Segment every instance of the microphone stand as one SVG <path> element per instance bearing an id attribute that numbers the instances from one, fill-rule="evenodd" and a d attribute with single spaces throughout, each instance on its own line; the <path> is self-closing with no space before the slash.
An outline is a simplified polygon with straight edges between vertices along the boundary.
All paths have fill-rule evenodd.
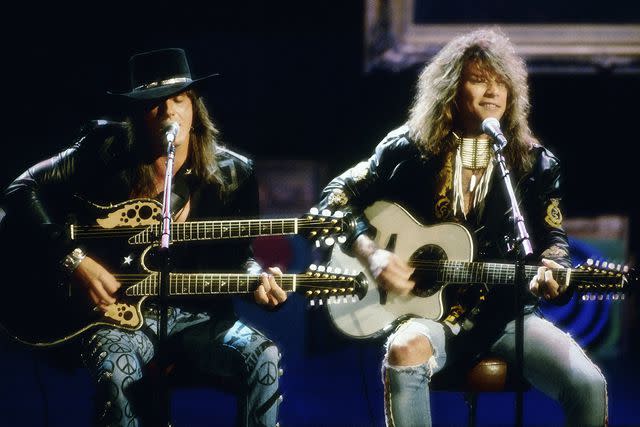
<path id="1" fill-rule="evenodd" d="M 159 252 L 158 250 L 161 269 L 158 294 L 160 315 L 158 329 L 159 334 L 157 355 L 160 372 L 159 377 L 160 384 L 157 392 L 159 396 L 159 426 L 170 426 L 170 403 L 167 378 L 165 372 L 168 365 L 168 353 L 165 349 L 168 325 L 168 302 L 169 276 L 171 268 L 171 262 L 169 249 L 171 237 L 171 205 L 172 185 L 173 167 L 175 155 L 175 133 L 168 132 L 166 136 L 167 144 L 167 157 L 162 208 L 162 227 Z"/>
<path id="2" fill-rule="evenodd" d="M 495 156 L 495 162 L 498 166 L 510 201 L 515 229 L 515 236 L 508 244 L 508 248 L 515 258 L 514 283 L 515 288 L 514 303 L 516 312 L 515 325 L 516 364 L 515 369 L 517 389 L 516 394 L 516 426 L 523 426 L 523 390 L 524 386 L 523 369 L 524 314 L 524 295 L 526 279 L 525 274 L 525 259 L 533 253 L 527 230 L 515 194 L 510 177 L 502 151 L 506 145 L 506 139 L 494 138 L 493 148 Z"/>

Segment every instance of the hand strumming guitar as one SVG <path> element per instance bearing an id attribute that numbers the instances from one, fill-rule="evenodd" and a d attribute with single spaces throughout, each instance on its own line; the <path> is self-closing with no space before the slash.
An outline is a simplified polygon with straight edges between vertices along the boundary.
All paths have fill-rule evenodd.
<path id="1" fill-rule="evenodd" d="M 376 243 L 366 235 L 362 234 L 356 240 L 354 244 L 354 250 L 359 260 L 367 266 L 378 283 L 385 290 L 403 296 L 407 295 L 412 291 L 415 286 L 415 281 L 409 280 L 415 269 L 410 267 L 407 263 L 392 252 L 377 247 Z"/>
<path id="2" fill-rule="evenodd" d="M 121 285 L 112 274 L 101 265 L 90 257 L 86 256 L 80 263 L 73 273 L 72 278 L 74 283 L 86 290 L 90 299 L 97 307 L 106 312 L 108 306 L 116 302 L 114 295 Z"/>

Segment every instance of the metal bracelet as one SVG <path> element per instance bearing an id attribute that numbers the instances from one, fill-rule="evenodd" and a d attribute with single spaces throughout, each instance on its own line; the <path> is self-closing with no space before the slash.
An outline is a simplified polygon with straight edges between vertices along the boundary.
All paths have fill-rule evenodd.
<path id="1" fill-rule="evenodd" d="M 86 256 L 85 252 L 80 248 L 75 248 L 72 252 L 65 256 L 61 264 L 62 269 L 66 274 L 70 275 L 76 270 L 80 263 Z"/>

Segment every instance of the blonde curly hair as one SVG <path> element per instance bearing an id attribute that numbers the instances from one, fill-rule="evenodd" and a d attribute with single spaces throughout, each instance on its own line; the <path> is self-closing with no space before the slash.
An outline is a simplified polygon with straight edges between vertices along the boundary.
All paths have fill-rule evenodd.
<path id="1" fill-rule="evenodd" d="M 447 43 L 423 69 L 418 79 L 416 94 L 410 110 L 408 122 L 412 138 L 418 145 L 423 153 L 428 156 L 440 154 L 443 150 L 451 149 L 452 141 L 448 136 L 453 129 L 457 107 L 455 103 L 465 65 L 475 61 L 482 69 L 494 74 L 506 83 L 509 95 L 505 113 L 501 119 L 502 129 L 509 143 L 503 152 L 511 168 L 517 172 L 526 172 L 532 168 L 531 148 L 539 143 L 530 130 L 528 123 L 528 118 L 530 107 L 526 65 L 523 59 L 516 54 L 515 47 L 499 28 L 483 28 L 458 36 Z"/>

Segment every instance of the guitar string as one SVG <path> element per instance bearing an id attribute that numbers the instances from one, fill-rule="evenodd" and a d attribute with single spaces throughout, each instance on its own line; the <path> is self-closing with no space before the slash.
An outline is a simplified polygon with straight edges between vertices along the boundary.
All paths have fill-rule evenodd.
<path id="1" fill-rule="evenodd" d="M 327 228 L 333 228 L 337 225 L 329 222 L 316 219 L 256 219 L 252 220 L 223 220 L 173 222 L 172 227 L 192 227 L 200 225 L 209 226 L 206 228 L 219 228 L 223 225 L 227 225 L 231 228 L 240 228 L 244 227 L 251 228 L 263 228 L 266 224 L 283 226 L 287 223 L 292 223 L 297 221 L 298 225 L 309 226 L 317 226 Z M 90 224 L 88 225 L 74 225 L 74 229 L 82 232 L 103 231 L 108 233 L 141 231 L 152 228 L 158 228 L 162 224 L 154 224 L 127 226 L 129 225 L 122 225 L 111 228 L 106 228 L 102 226 Z"/>
<path id="2" fill-rule="evenodd" d="M 345 279 L 339 279 L 303 277 L 295 277 L 296 286 L 303 287 L 323 289 L 345 288 L 357 284 Z M 140 274 L 117 274 L 113 276 L 119 281 L 126 283 L 139 283 L 142 287 L 146 284 L 140 282 L 146 278 L 150 278 L 154 281 L 148 285 L 157 286 L 157 275 L 152 274 L 148 275 Z M 251 276 L 241 278 L 246 283 L 238 283 L 232 284 L 229 286 L 240 285 L 251 285 L 258 281 L 260 277 L 259 275 L 249 275 Z M 226 277 L 224 275 L 210 279 L 214 282 L 225 280 L 228 282 L 233 282 L 233 277 Z M 173 273 L 171 278 L 177 281 L 187 279 L 181 277 L 179 273 Z M 285 277 L 284 282 L 290 282 L 285 284 L 293 284 L 293 277 Z M 197 279 L 206 280 L 206 277 L 191 277 L 194 286 Z M 333 282 L 334 286 L 326 285 L 319 285 L 318 282 Z M 198 274 L 207 275 L 206 273 L 196 273 Z M 311 283 L 311 285 L 305 283 Z"/>

